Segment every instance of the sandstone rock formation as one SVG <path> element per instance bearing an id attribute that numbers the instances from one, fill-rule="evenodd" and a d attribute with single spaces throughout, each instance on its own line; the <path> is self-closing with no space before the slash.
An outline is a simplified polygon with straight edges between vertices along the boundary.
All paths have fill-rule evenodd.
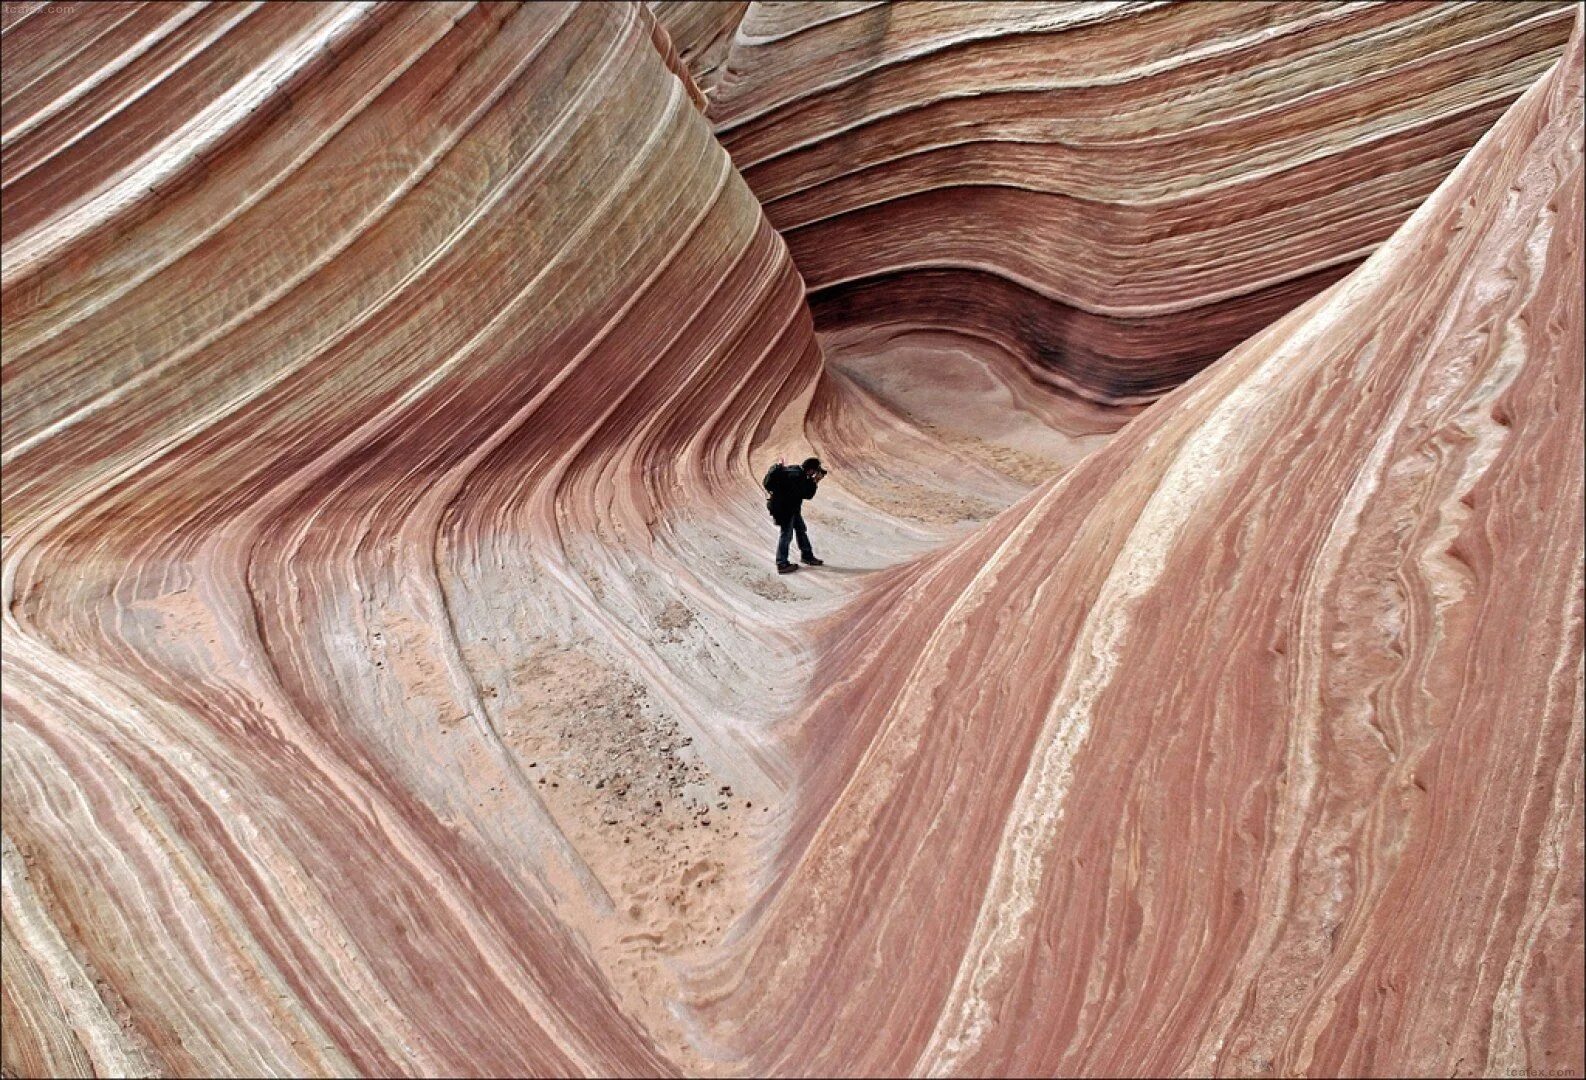
<path id="1" fill-rule="evenodd" d="M 1122 387 L 1115 311 L 1080 328 L 1100 359 L 1069 383 L 1010 354 L 996 288 L 938 319 L 845 322 L 818 339 L 788 247 L 717 139 L 704 110 L 747 99 L 736 57 L 779 53 L 778 20 L 820 21 L 754 4 L 721 60 L 731 13 L 691 4 L 7 5 L 0 9 L 3 609 L 3 1064 L 7 1074 L 737 1074 L 1582 1071 L 1582 956 L 1582 37 L 1372 258 L 1112 434 L 1188 362 Z M 1404 214 L 1554 50 L 1555 6 L 1265 10 L 1265 34 L 1213 10 L 1120 12 L 1080 36 L 1116 56 L 1182 55 L 1186 18 L 1217 47 L 1177 83 L 1235 70 L 1207 90 L 1208 113 L 1364 68 L 1370 51 L 1411 114 L 1363 122 L 1404 154 L 1324 153 L 1358 194 L 1327 199 L 1358 233 L 1294 236 L 1292 266 L 1339 275 Z M 827 568 L 775 578 L 756 478 L 768 460 L 813 447 L 837 467 L 808 513 Z M 1387 98 L 1347 87 L 1306 105 L 1273 161 L 1370 143 L 1316 117 Z M 1181 310 L 1211 319 L 1206 283 L 1246 256 L 1187 270 Z M 802 140 L 796 109 L 725 132 Z M 1208 141 L 1245 192 L 1257 150 Z M 1312 284 L 1224 309 L 1258 323 Z M 1187 172 L 1185 212 L 1211 213 L 1204 161 Z M 833 34 L 881 17 L 862 5 L 826 5 Z M 1047 36 L 1018 34 L 990 54 L 1042 48 Z M 823 314 L 863 293 L 818 292 Z M 985 4 L 993 25 L 1035 16 Z M 830 76 L 791 61 L 776 79 Z"/>
<path id="2" fill-rule="evenodd" d="M 645 552 L 684 517 L 659 518 L 662 504 L 704 505 L 747 472 L 750 443 L 818 374 L 818 352 L 787 251 L 659 53 L 643 8 L 599 5 L 293 5 L 131 8 L 67 5 L 5 13 L 4 338 L 5 1066 L 20 1073 L 325 1074 L 607 1074 L 670 1068 L 635 1010 L 624 1008 L 593 938 L 614 912 L 611 852 L 576 837 L 557 799 L 573 774 L 646 753 L 672 766 L 635 810 L 656 833 L 692 824 L 682 786 L 707 776 L 700 751 L 658 746 L 682 714 L 708 714 L 648 648 L 651 592 L 688 600 L 690 569 Z M 579 707 L 606 723 L 601 762 L 561 762 L 558 734 Z M 651 693 L 577 648 L 586 638 L 653 671 Z M 635 859 L 680 859 L 688 842 L 651 840 L 635 824 Z M 730 609 L 755 595 L 713 580 L 707 600 Z M 592 827 L 622 812 L 599 805 Z"/>
<path id="3" fill-rule="evenodd" d="M 718 82 L 736 30 L 749 6 L 746 0 L 648 0 L 648 6 L 665 30 L 697 85 L 708 94 Z"/>
<path id="4" fill-rule="evenodd" d="M 743 19 L 711 107 L 719 135 L 789 245 L 809 287 L 818 327 L 923 326 L 992 342 L 1073 393 L 1104 403 L 1151 399 L 1347 272 L 1398 226 L 1510 103 L 1551 62 L 1568 33 L 1574 6 L 1554 3 L 1453 5 L 919 3 L 753 4 Z"/>
<path id="5" fill-rule="evenodd" d="M 1564 62 L 1527 93 L 1396 235 L 1348 278 L 1270 327 L 1130 425 L 1115 441 L 957 546 L 908 566 L 868 597 L 860 618 L 831 632 L 816 699 L 798 734 L 810 764 L 776 886 L 736 960 L 717 973 L 710 1008 L 757 1074 L 1110 1075 L 1465 1075 L 1582 1070 L 1583 586 L 1582 36 L 1578 27 Z"/>

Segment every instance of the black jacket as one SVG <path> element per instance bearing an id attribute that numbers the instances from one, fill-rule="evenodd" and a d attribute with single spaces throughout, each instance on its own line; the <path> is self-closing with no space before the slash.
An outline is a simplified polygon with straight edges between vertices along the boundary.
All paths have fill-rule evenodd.
<path id="1" fill-rule="evenodd" d="M 815 496 L 817 489 L 816 481 L 807 476 L 802 468 L 796 465 L 789 465 L 773 470 L 767 480 L 766 487 L 770 495 L 767 501 L 767 507 L 773 519 L 780 525 L 790 520 L 801 511 L 802 502 Z"/>

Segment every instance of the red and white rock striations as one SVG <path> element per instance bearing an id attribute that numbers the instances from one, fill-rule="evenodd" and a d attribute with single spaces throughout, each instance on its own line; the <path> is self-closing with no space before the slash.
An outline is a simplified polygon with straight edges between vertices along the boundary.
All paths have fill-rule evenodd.
<path id="1" fill-rule="evenodd" d="M 1395 229 L 1512 101 L 1550 64 L 1568 33 L 1574 6 L 1556 3 L 1323 5 L 1305 3 L 1087 4 L 917 3 L 751 4 L 711 101 L 718 133 L 785 238 L 808 284 L 818 327 L 923 326 L 988 340 L 1074 393 L 1104 403 L 1152 398 L 1347 272 Z"/>
<path id="2" fill-rule="evenodd" d="M 1582 502 L 1583 498 L 1582 41 L 1578 28 L 1565 60 L 1521 99 L 1408 223 L 1360 268 L 1160 403 L 1103 449 L 960 544 L 890 576 L 828 640 L 815 702 L 799 734 L 807 773 L 777 881 L 744 943 L 701 992 L 752 1074 L 1129 1075 L 1578 1075 L 1582 1069 Z"/>
<path id="3" fill-rule="evenodd" d="M 749 6 L 746 0 L 648 0 L 648 7 L 667 32 L 672 43 L 697 85 L 708 94 L 713 91 L 720 78 L 736 30 Z"/>
<path id="4" fill-rule="evenodd" d="M 1051 372 L 1006 361 L 1009 340 L 972 310 L 926 334 L 857 323 L 826 336 L 840 369 L 824 368 L 795 264 L 703 116 L 728 15 L 681 4 L 5 5 L 2 10 L 3 384 L 3 1062 L 7 1075 L 1382 1072 L 1582 1070 L 1581 40 L 1375 257 L 1108 439 L 1129 389 L 1076 369 L 1094 404 L 1054 390 Z M 1102 30 L 1009 36 L 980 59 L 1086 39 L 1086 79 L 1127 53 L 1179 90 L 1238 60 L 1205 107 L 1256 138 L 1264 113 L 1236 100 L 1315 86 L 1314 118 L 1385 99 L 1320 89 L 1372 49 L 1417 102 L 1364 123 L 1407 156 L 1369 154 L 1317 118 L 1268 146 L 1276 169 L 1308 152 L 1353 175 L 1327 205 L 1378 241 L 1553 48 L 1558 17 L 1543 7 L 1121 10 Z M 769 457 L 814 445 L 839 466 L 808 513 L 827 568 L 774 578 L 755 478 Z M 1159 264 L 1128 288 L 1175 289 L 1188 312 L 1227 274 L 1163 237 Z M 1362 255 L 1325 230 L 1289 250 L 1293 280 Z M 1181 71 L 1180 19 L 1227 31 L 1203 62 Z M 1232 214 L 1196 162 L 1182 212 Z M 1256 156 L 1230 135 L 1200 150 L 1246 180 Z M 1454 78 L 1460 58 L 1485 18 L 1484 75 Z M 770 51 L 765 20 L 805 15 L 755 12 L 735 41 Z M 1110 315 L 1080 335 L 1110 357 Z M 833 27 L 879 15 L 832 4 Z"/>
<path id="5" fill-rule="evenodd" d="M 747 545 L 764 517 L 746 481 L 750 443 L 815 381 L 819 360 L 797 272 L 685 88 L 665 67 L 642 7 L 597 5 L 60 5 L 5 10 L 4 547 L 5 1068 L 21 1073 L 324 1074 L 607 1074 L 671 1069 L 599 940 L 619 900 L 610 853 L 576 837 L 568 818 L 614 820 L 625 807 L 556 805 L 571 773 L 603 766 L 557 758 L 558 723 L 605 721 L 608 760 L 645 752 L 667 765 L 642 824 L 671 831 L 736 732 L 690 737 L 686 718 L 706 711 L 665 669 L 698 640 L 681 632 L 673 654 L 650 647 L 646 589 L 689 601 L 697 573 L 654 548 L 735 485 Z M 728 610 L 758 600 L 749 586 L 714 579 L 703 601 Z M 628 650 L 671 700 L 602 665 Z M 642 857 L 679 857 L 687 842 L 649 839 Z M 718 513 L 711 528 L 731 548 L 733 521 Z M 716 655 L 722 685 L 742 660 Z M 537 671 L 563 672 L 553 695 Z"/>

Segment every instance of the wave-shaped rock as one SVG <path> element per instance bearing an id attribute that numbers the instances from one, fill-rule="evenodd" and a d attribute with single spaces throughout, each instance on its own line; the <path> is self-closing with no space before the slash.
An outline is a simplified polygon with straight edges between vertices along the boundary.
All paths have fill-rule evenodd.
<path id="1" fill-rule="evenodd" d="M 643 8 L 610 5 L 56 5 L 5 13 L 4 560 L 6 1074 L 596 1074 L 672 1069 L 594 943 L 614 903 L 596 843 L 576 841 L 556 800 L 577 764 L 559 759 L 558 725 L 607 723 L 606 764 L 649 748 L 678 784 L 652 783 L 654 832 L 672 829 L 678 785 L 707 777 L 702 763 L 668 747 L 667 704 L 570 647 L 576 625 L 620 654 L 640 566 L 669 571 L 641 549 L 670 491 L 687 490 L 693 508 L 744 482 L 750 442 L 814 381 L 820 361 L 797 272 L 684 85 L 668 71 Z M 633 543 L 615 557 L 576 541 L 595 533 Z M 553 667 L 566 676 L 554 700 L 534 674 Z M 678 842 L 646 839 L 644 858 L 677 855 Z"/>
<path id="2" fill-rule="evenodd" d="M 750 6 L 711 102 L 718 133 L 794 252 L 821 328 L 880 323 L 967 332 L 996 341 L 1065 388 L 1104 403 L 1155 397 L 1349 270 L 1395 229 L 1502 112 L 1551 62 L 1568 33 L 1573 8 L 1562 4 L 1317 6 L 1250 4 L 1137 5 L 856 3 Z"/>
<path id="3" fill-rule="evenodd" d="M 817 340 L 796 265 L 705 118 L 706 99 L 748 101 L 732 56 L 780 55 L 779 37 L 839 41 L 884 14 L 866 5 L 751 9 L 721 60 L 734 5 L 5 5 L 0 11 L 3 547 L 3 1057 L 6 1074 L 503 1074 L 1579 1070 L 1581 998 L 1581 43 L 1362 269 L 1317 254 L 1335 239 L 1297 237 L 1269 291 L 1209 295 L 1203 263 L 1172 311 L 1058 305 L 995 265 L 923 268 L 817 294 L 822 312 L 857 311 Z M 1093 30 L 1017 33 L 954 52 L 989 64 L 1075 40 L 1075 117 L 1100 130 L 1100 73 L 1132 52 L 1162 60 L 1159 112 L 1231 63 L 1205 107 L 1259 141 L 1267 113 L 1236 101 L 1313 81 L 1315 113 L 1271 150 L 1292 165 L 1308 138 L 1368 206 L 1351 228 L 1387 230 L 1496 112 L 1558 39 L 1556 7 L 1118 8 Z M 836 467 L 807 513 L 827 567 L 774 576 L 758 473 L 812 445 Z M 1316 116 L 1384 100 L 1360 74 L 1366 51 L 1405 100 L 1406 158 L 1372 156 Z M 1204 341 L 1325 290 L 1112 436 L 1143 401 L 1199 364 L 1164 326 Z M 1004 28 L 1044 7 L 898 6 L 898 26 L 980 19 Z M 1219 159 L 1248 195 L 1252 153 L 1211 140 L 1184 175 L 1204 195 Z M 1227 34 L 1186 68 L 1182 20 Z M 856 307 L 866 295 L 940 318 L 877 320 Z M 1009 352 L 1069 328 L 1061 357 Z M 1102 185 L 1111 160 L 1077 152 L 1072 166 Z M 1032 215 L 990 204 L 1011 237 Z M 830 76 L 806 57 L 774 79 Z M 1186 213 L 1241 212 L 1189 196 Z"/>
<path id="4" fill-rule="evenodd" d="M 701 992 L 754 1074 L 959 1075 L 1485 1074 L 1582 1069 L 1583 349 L 1582 40 L 1578 29 L 1565 61 L 1526 94 L 1407 223 L 1361 267 L 1166 398 L 1100 451 L 963 542 L 891 576 L 828 641 L 818 695 L 799 735 L 809 762 L 800 811 L 759 922 Z"/>

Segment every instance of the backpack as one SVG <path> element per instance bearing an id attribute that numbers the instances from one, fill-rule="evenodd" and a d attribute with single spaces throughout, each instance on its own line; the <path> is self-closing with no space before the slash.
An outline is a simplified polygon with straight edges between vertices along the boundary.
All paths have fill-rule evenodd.
<path id="1" fill-rule="evenodd" d="M 781 478 L 786 466 L 779 462 L 771 465 L 763 477 L 762 485 L 767 494 L 775 494 L 782 487 Z"/>

